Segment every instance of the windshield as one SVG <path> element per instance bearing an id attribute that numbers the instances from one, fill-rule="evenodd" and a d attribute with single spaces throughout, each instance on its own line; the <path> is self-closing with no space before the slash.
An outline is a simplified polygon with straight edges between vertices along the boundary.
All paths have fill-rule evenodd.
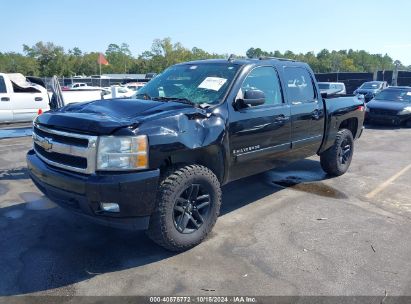
<path id="1" fill-rule="evenodd" d="M 319 88 L 321 91 L 321 89 L 325 90 L 330 88 L 330 84 L 326 83 L 318 83 Z"/>
<path id="2" fill-rule="evenodd" d="M 362 84 L 360 88 L 361 89 L 379 89 L 381 87 L 381 83 L 369 82 L 365 82 L 367 83 Z"/>
<path id="3" fill-rule="evenodd" d="M 375 96 L 375 100 L 395 101 L 402 102 L 411 102 L 411 90 L 384 90 Z"/>
<path id="4" fill-rule="evenodd" d="M 137 98 L 151 99 L 170 100 L 174 98 L 177 100 L 185 100 L 197 104 L 216 104 L 221 102 L 235 76 L 240 66 L 232 63 L 203 63 L 199 64 L 188 64 L 172 66 L 146 84 L 145 86 L 138 91 Z"/>

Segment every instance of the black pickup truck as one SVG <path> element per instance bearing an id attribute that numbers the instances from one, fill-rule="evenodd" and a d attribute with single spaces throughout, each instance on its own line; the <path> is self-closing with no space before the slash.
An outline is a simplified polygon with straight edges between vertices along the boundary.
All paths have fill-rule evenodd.
<path id="1" fill-rule="evenodd" d="M 138 91 L 137 99 L 102 100 L 70 105 L 44 113 L 35 119 L 33 132 L 34 148 L 26 154 L 30 178 L 44 194 L 59 205 L 101 223 L 115 227 L 147 230 L 149 237 L 167 249 L 176 251 L 185 250 L 199 244 L 211 230 L 217 220 L 221 203 L 221 185 L 317 154 L 320 158 L 322 168 L 332 177 L 346 173 L 352 159 L 355 139 L 360 137 L 363 129 L 364 103 L 353 96 L 325 99 L 321 95 L 312 70 L 306 63 L 271 58 L 242 60 L 232 58 L 228 60 L 207 60 L 177 64 L 167 69 Z"/>

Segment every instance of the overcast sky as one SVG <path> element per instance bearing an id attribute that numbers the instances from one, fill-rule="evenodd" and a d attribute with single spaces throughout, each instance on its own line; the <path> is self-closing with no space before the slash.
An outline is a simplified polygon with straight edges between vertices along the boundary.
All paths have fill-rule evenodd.
<path id="1" fill-rule="evenodd" d="M 84 51 L 105 51 L 109 43 L 128 43 L 134 56 L 150 48 L 153 40 L 159 38 L 171 37 L 174 42 L 180 42 L 188 48 L 199 47 L 209 52 L 244 54 L 249 47 L 258 47 L 268 51 L 278 50 L 282 51 L 289 50 L 296 52 L 318 51 L 324 48 L 337 50 L 344 49 L 363 49 L 372 53 L 385 53 L 407 65 L 411 65 L 411 1 L 405 0 L 380 1 L 362 0 L 329 1 L 323 0 L 268 1 L 198 0 L 156 0 L 146 1 L 130 0 L 114 1 L 92 0 L 44 0 L 40 1 L 18 0 L 0 0 L 2 26 L 0 28 L 0 52 L 11 51 L 22 52 L 22 44 L 32 45 L 38 41 L 50 41 L 62 46 L 66 49 L 77 47 Z"/>

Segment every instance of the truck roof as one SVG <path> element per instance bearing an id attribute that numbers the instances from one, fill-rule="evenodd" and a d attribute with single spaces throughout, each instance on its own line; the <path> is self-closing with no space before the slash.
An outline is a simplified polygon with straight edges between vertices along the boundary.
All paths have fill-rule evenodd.
<path id="1" fill-rule="evenodd" d="M 199 60 L 181 63 L 176 65 L 196 64 L 215 63 L 230 63 L 239 65 L 254 64 L 263 64 L 261 65 L 267 64 L 272 65 L 293 66 L 309 66 L 305 63 L 300 61 L 286 59 L 286 58 L 263 57 L 259 58 L 254 58 L 250 59 L 246 58 L 232 59 L 211 59 Z"/>

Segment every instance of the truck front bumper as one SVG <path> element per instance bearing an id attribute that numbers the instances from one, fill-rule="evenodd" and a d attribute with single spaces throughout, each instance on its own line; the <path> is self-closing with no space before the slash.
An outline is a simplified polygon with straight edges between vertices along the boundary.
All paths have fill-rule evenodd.
<path id="1" fill-rule="evenodd" d="M 113 227 L 136 230 L 144 230 L 148 228 L 150 216 L 154 210 L 160 170 L 126 173 L 110 173 L 86 175 L 70 172 L 50 166 L 37 157 L 34 151 L 30 150 L 27 154 L 26 158 L 30 177 L 37 187 L 51 200 L 60 206 L 86 217 L 98 223 Z M 115 213 L 102 210 L 101 205 L 103 203 L 117 203 L 120 211 Z"/>
<path id="2" fill-rule="evenodd" d="M 366 115 L 365 119 L 369 124 L 370 122 L 386 124 L 399 125 L 403 124 L 406 121 L 411 119 L 411 114 L 386 115 L 384 114 L 376 114 L 369 112 Z"/>

